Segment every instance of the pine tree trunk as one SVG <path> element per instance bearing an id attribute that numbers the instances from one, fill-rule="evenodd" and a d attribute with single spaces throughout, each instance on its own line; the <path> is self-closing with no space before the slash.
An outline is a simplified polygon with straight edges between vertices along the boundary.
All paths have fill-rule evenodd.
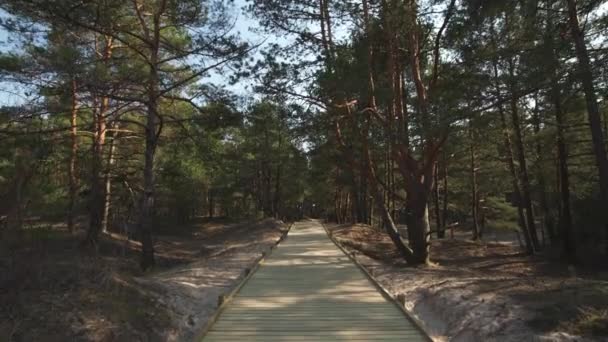
<path id="1" fill-rule="evenodd" d="M 91 175 L 91 184 L 89 204 L 89 226 L 87 240 L 92 244 L 96 246 L 99 234 L 102 230 L 102 224 L 104 197 L 103 170 L 103 155 L 105 142 L 106 128 L 106 120 L 105 116 L 109 105 L 109 99 L 106 97 L 102 97 L 100 106 L 95 115 L 94 124 L 95 130 L 92 148 Z"/>
<path id="2" fill-rule="evenodd" d="M 554 240 L 555 236 L 552 217 L 549 213 L 548 201 L 547 200 L 545 178 L 543 172 L 544 161 L 543 154 L 543 148 L 540 139 L 540 128 L 541 120 L 540 115 L 537 109 L 534 110 L 534 125 L 535 141 L 537 164 L 536 170 L 540 189 L 540 202 L 541 216 L 543 225 L 541 228 L 542 232 L 546 232 L 552 242 Z M 545 243 L 544 234 L 543 234 L 543 244 Z"/>
<path id="3" fill-rule="evenodd" d="M 106 116 L 109 109 L 110 99 L 105 94 L 101 96 L 98 108 L 94 108 L 94 134 L 92 148 L 91 175 L 91 183 L 89 203 L 89 226 L 87 234 L 87 241 L 94 246 L 96 246 L 102 227 L 105 194 L 104 196 L 103 169 L 103 159 L 106 131 Z M 113 46 L 111 37 L 104 37 L 105 44 L 102 54 L 102 63 L 108 63 L 112 55 Z"/>
<path id="4" fill-rule="evenodd" d="M 207 195 L 208 199 L 208 216 L 210 219 L 214 218 L 215 209 L 214 202 L 214 197 L 213 192 L 211 188 L 209 188 L 208 191 Z"/>
<path id="5" fill-rule="evenodd" d="M 561 106 L 560 93 L 557 82 L 554 80 L 552 95 L 554 106 L 554 110 L 557 127 L 557 151 L 559 171 L 560 207 L 561 216 L 560 219 L 560 230 L 563 248 L 563 252 L 566 259 L 571 260 L 575 259 L 576 248 L 575 239 L 573 232 L 570 198 L 570 185 L 564 127 L 563 116 Z"/>
<path id="6" fill-rule="evenodd" d="M 336 181 L 336 183 L 334 186 L 334 218 L 337 224 L 343 223 L 341 221 L 341 213 L 342 209 L 340 204 L 341 198 L 341 196 L 339 188 Z"/>
<path id="7" fill-rule="evenodd" d="M 143 192 L 140 205 L 139 233 L 141 238 L 142 249 L 140 265 L 144 271 L 154 266 L 155 262 L 154 257 L 154 248 L 152 238 L 152 223 L 155 195 L 155 189 L 154 164 L 157 141 L 158 117 L 157 109 L 158 103 L 158 74 L 156 69 L 153 65 L 151 68 L 151 83 L 149 91 L 148 107 L 146 127 L 146 141 L 144 157 L 144 173 Z"/>
<path id="8" fill-rule="evenodd" d="M 509 60 L 510 89 L 511 93 L 510 97 L 511 121 L 514 133 L 514 140 L 517 153 L 517 157 L 519 165 L 519 176 L 520 186 L 523 204 L 526 211 L 526 224 L 529 232 L 534 252 L 540 250 L 540 246 L 537 234 L 531 198 L 530 184 L 524 147 L 519 114 L 518 99 L 515 92 L 514 77 L 514 66 L 513 61 Z"/>
<path id="9" fill-rule="evenodd" d="M 439 164 L 438 161 L 435 165 L 434 176 L 433 199 L 435 212 L 436 230 L 436 234 L 437 238 L 443 238 L 442 234 L 443 234 L 444 230 L 443 223 L 441 217 L 441 212 L 439 196 Z"/>
<path id="10" fill-rule="evenodd" d="M 156 150 L 161 127 L 159 127 L 159 109 L 160 89 L 161 81 L 159 73 L 159 54 L 161 41 L 160 37 L 161 31 L 161 17 L 163 13 L 154 13 L 152 16 L 152 34 L 148 37 L 151 41 L 149 48 L 149 71 L 147 89 L 147 101 L 146 105 L 147 109 L 145 134 L 146 140 L 144 156 L 144 167 L 143 192 L 140 202 L 140 216 L 138 224 L 138 231 L 140 235 L 142 245 L 140 267 L 145 271 L 155 265 L 154 252 L 154 245 L 152 237 L 152 232 L 153 214 L 155 198 L 155 186 L 154 167 Z"/>
<path id="11" fill-rule="evenodd" d="M 109 224 L 109 217 L 111 206 L 112 184 L 112 179 L 111 175 L 113 166 L 115 162 L 115 151 L 117 142 L 118 134 L 114 132 L 110 134 L 110 144 L 108 149 L 107 166 L 105 171 L 104 180 L 105 185 L 104 188 L 104 194 L 105 198 L 104 202 L 102 222 L 102 231 L 107 233 Z"/>
<path id="12" fill-rule="evenodd" d="M 281 173 L 282 171 L 281 166 L 281 162 L 279 162 L 277 166 L 276 173 L 275 185 L 274 198 L 273 213 L 273 217 L 277 218 L 278 220 L 279 216 L 279 209 L 281 197 Z"/>
<path id="13" fill-rule="evenodd" d="M 511 140 L 511 135 L 509 132 L 505 113 L 502 105 L 498 105 L 498 109 L 501 121 L 501 124 L 504 136 L 504 142 L 507 155 L 506 158 L 508 168 L 511 175 L 513 192 L 517 204 L 518 220 L 518 224 L 523 235 L 527 254 L 534 254 L 534 249 L 531 237 L 525 220 L 525 216 L 521 199 L 522 199 L 519 182 L 520 184 L 519 177 L 516 170 L 512 145 Z M 495 84 L 495 93 L 498 99 L 501 99 L 498 77 L 498 70 L 497 63 L 495 60 L 493 64 Z"/>
<path id="14" fill-rule="evenodd" d="M 603 201 L 608 201 L 608 157 L 607 157 L 599 110 L 593 77 L 591 64 L 584 38 L 584 33 L 581 29 L 578 17 L 577 5 L 576 0 L 565 0 L 567 4 L 567 17 L 574 42 L 578 61 L 579 77 L 582 84 L 587 106 L 588 117 L 591 133 L 596 162 L 598 170 L 600 185 L 600 194 Z"/>
<path id="15" fill-rule="evenodd" d="M 71 141 L 70 156 L 68 168 L 69 191 L 68 198 L 68 203 L 67 226 L 70 233 L 74 231 L 74 220 L 75 216 L 74 209 L 76 198 L 78 185 L 78 181 L 76 173 L 76 165 L 78 149 L 77 124 L 78 105 L 77 92 L 77 83 L 75 79 L 71 83 L 72 92 L 71 114 L 70 125 L 71 123 L 70 135 Z"/>
<path id="16" fill-rule="evenodd" d="M 470 165 L 471 187 L 471 213 L 473 224 L 472 239 L 477 241 L 480 237 L 480 233 L 478 219 L 479 215 L 478 214 L 479 200 L 478 202 L 477 172 L 475 142 L 476 138 L 474 134 L 472 121 L 470 119 L 469 124 L 470 154 Z"/>
<path id="17" fill-rule="evenodd" d="M 430 262 L 429 243 L 429 238 L 430 226 L 428 218 L 428 205 L 422 189 L 418 189 L 417 191 L 408 192 L 408 196 L 406 202 L 406 221 L 409 245 L 413 253 L 413 260 L 407 263 L 416 264 L 427 264 Z"/>
<path id="18" fill-rule="evenodd" d="M 444 168 L 443 177 L 443 202 L 442 219 L 443 225 L 442 230 L 439 231 L 438 238 L 445 238 L 445 230 L 447 226 L 448 218 L 448 189 L 449 191 L 448 184 L 448 166 L 447 159 L 444 151 L 443 156 L 443 164 Z"/>
<path id="19" fill-rule="evenodd" d="M 597 99 L 593 77 L 592 68 L 585 40 L 584 33 L 581 29 L 578 16 L 577 4 L 576 0 L 565 0 L 567 3 L 567 10 L 570 29 L 575 44 L 575 48 L 578 61 L 579 73 L 579 77 L 584 91 L 587 108 L 588 118 L 591 134 L 594 153 L 598 170 L 600 187 L 600 199 L 604 204 L 608 202 L 608 157 L 606 153 L 606 148 Z M 608 215 L 603 212 L 603 235 L 603 241 L 606 255 L 608 255 Z"/>

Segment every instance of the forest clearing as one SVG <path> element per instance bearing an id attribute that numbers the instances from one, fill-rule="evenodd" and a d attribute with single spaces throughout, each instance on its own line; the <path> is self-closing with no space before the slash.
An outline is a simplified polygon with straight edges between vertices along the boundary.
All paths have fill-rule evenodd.
<path id="1" fill-rule="evenodd" d="M 0 341 L 193 341 L 206 340 L 325 341 L 435 340 L 444 341 L 608 341 L 608 0 L 0 0 Z"/>

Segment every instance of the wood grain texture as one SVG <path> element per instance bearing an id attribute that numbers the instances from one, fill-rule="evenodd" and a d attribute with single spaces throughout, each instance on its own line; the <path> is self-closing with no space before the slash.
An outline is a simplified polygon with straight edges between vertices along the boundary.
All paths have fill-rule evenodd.
<path id="1" fill-rule="evenodd" d="M 395 304 L 385 298 L 358 267 L 339 249 L 333 244 L 320 224 L 314 220 L 295 223 L 288 236 L 260 266 L 222 313 L 203 339 L 204 342 L 225 341 L 429 341 L 428 337 L 413 324 Z"/>

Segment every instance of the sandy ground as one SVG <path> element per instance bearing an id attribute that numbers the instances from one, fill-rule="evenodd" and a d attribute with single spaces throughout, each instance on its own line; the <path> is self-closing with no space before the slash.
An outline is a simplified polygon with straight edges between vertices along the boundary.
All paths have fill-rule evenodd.
<path id="1" fill-rule="evenodd" d="M 355 255 L 356 259 L 371 273 L 376 280 L 394 296 L 403 298 L 405 308 L 422 322 L 435 341 L 608 341 L 608 275 L 595 272 L 585 272 L 562 265 L 524 256 L 515 243 L 475 242 L 461 239 L 433 241 L 431 251 L 435 265 L 427 267 L 409 267 L 400 259 L 387 236 L 382 232 L 364 225 L 327 225 L 334 239 Z"/>
<path id="2" fill-rule="evenodd" d="M 266 220 L 253 223 L 227 224 L 219 221 L 195 222 L 189 227 L 167 226 L 167 231 L 156 236 L 157 266 L 152 273 L 142 274 L 138 267 L 138 242 L 129 243 L 120 235 L 103 235 L 97 254 L 79 245 L 82 238 L 54 228 L 28 231 L 21 246 L 0 250 L 0 341 L 126 341 L 188 341 L 197 335 L 218 306 L 218 297 L 229 292 L 264 253 L 277 243 L 286 231 L 287 225 L 275 220 Z"/>
<path id="3" fill-rule="evenodd" d="M 191 341 L 201 332 L 218 307 L 220 297 L 229 293 L 249 272 L 255 265 L 278 241 L 286 227 L 273 220 L 266 220 L 256 224 L 260 227 L 271 229 L 258 236 L 249 233 L 254 227 L 243 225 L 229 230 L 235 237 L 228 242 L 216 239 L 202 246 L 206 257 L 202 260 L 146 278 L 139 278 L 138 282 L 156 290 L 159 302 L 169 308 L 171 312 L 171 319 L 174 329 L 165 333 L 164 341 Z"/>

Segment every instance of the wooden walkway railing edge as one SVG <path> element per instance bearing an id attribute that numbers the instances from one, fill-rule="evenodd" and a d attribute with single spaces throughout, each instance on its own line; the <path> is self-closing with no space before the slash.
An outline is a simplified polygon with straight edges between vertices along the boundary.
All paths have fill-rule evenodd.
<path id="1" fill-rule="evenodd" d="M 330 240 L 357 266 L 379 291 L 383 297 L 395 305 L 414 326 L 423 333 L 424 337 L 430 342 L 432 342 L 431 334 L 426 327 L 423 322 L 405 308 L 401 301 L 376 280 L 372 274 L 357 260 L 353 253 L 344 248 L 333 236 L 322 219 L 318 221 L 325 231 Z"/>
<path id="2" fill-rule="evenodd" d="M 201 341 L 218 319 L 221 314 L 231 301 L 237 295 L 259 268 L 262 263 L 269 257 L 276 248 L 286 237 L 293 226 L 295 222 L 292 222 L 277 241 L 270 247 L 268 251 L 262 253 L 262 254 L 254 263 L 253 267 L 248 270 L 245 276 L 241 280 L 229 293 L 218 298 L 218 306 L 214 312 L 204 325 L 200 332 L 195 335 L 194 341 L 196 342 Z"/>

